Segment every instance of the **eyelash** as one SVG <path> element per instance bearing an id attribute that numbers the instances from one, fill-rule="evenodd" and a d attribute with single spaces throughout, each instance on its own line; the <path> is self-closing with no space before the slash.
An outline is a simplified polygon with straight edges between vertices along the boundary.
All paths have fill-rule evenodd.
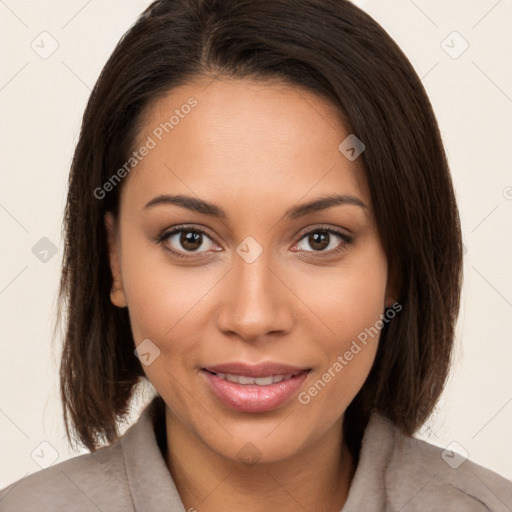
<path id="1" fill-rule="evenodd" d="M 297 252 L 313 253 L 321 257 L 328 256 L 332 256 L 346 249 L 347 245 L 350 245 L 353 241 L 353 237 L 342 231 L 334 229 L 330 227 L 318 226 L 300 235 L 297 243 L 309 235 L 316 232 L 322 232 L 336 235 L 337 236 L 342 239 L 343 243 L 340 243 L 336 248 L 329 251 L 299 251 Z M 200 233 L 212 241 L 212 237 L 204 230 L 196 227 L 185 225 L 180 225 L 169 231 L 166 231 L 159 236 L 155 241 L 157 244 L 162 244 L 169 238 L 175 234 L 188 231 Z M 191 255 L 166 247 L 166 250 L 170 252 L 175 256 L 181 259 L 190 259 L 195 257 L 193 252 Z"/>

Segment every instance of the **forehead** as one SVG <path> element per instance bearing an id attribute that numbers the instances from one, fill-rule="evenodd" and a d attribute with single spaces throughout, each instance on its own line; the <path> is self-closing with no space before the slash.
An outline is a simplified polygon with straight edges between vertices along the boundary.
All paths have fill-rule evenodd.
<path id="1" fill-rule="evenodd" d="M 126 179 L 124 196 L 130 196 L 130 204 L 141 205 L 159 194 L 182 192 L 218 202 L 233 202 L 238 196 L 242 206 L 250 204 L 254 207 L 268 208 L 275 201 L 288 206 L 306 196 L 311 197 L 328 193 L 340 193 L 358 195 L 370 207 L 366 178 L 361 160 L 350 161 L 339 151 L 338 145 L 351 134 L 342 122 L 339 112 L 333 104 L 303 88 L 285 83 L 265 82 L 246 79 L 222 79 L 214 78 L 177 87 L 155 102 L 144 116 L 134 147 L 134 151 L 147 147 Z"/>

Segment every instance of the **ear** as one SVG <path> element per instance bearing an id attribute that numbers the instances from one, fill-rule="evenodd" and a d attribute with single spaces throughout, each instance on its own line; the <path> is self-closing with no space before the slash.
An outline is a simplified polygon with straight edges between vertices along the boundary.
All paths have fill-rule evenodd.
<path id="1" fill-rule="evenodd" d="M 115 306 L 122 308 L 127 306 L 127 302 L 123 287 L 120 260 L 120 248 L 118 228 L 118 223 L 114 216 L 111 212 L 107 212 L 104 218 L 107 236 L 109 255 L 109 260 L 113 283 L 110 295 L 110 299 Z"/>

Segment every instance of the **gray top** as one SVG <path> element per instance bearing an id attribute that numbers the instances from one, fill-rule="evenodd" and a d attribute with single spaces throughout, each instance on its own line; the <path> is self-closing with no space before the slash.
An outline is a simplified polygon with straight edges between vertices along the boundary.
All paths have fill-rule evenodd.
<path id="1" fill-rule="evenodd" d="M 138 421 L 127 430 L 120 440 L 95 452 L 78 456 L 27 476 L 0 491 L 0 512 L 50 512 L 55 511 L 78 512 L 186 512 L 159 447 L 165 443 L 165 418 L 162 398 L 156 397 L 143 411 Z M 494 472 L 468 460 L 462 460 L 458 455 L 418 439 L 405 436 L 386 417 L 373 412 L 363 437 L 359 461 L 350 489 L 347 501 L 340 512 L 417 512 L 421 511 L 500 512 L 512 512 L 512 483 Z"/>

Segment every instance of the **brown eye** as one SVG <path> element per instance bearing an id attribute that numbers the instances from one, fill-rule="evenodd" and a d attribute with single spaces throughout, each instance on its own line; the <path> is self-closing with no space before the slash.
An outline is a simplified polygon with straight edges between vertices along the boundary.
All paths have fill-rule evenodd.
<path id="1" fill-rule="evenodd" d="M 182 231 L 179 240 L 179 242 L 183 248 L 193 251 L 197 250 L 201 246 L 202 240 L 202 234 L 198 232 L 188 231 Z"/>
<path id="2" fill-rule="evenodd" d="M 188 228 L 179 228 L 166 233 L 160 238 L 160 242 L 166 246 L 169 251 L 176 253 L 180 255 L 186 256 L 186 253 L 204 253 L 211 250 L 215 250 L 215 244 L 208 235 L 201 230 Z"/>
<path id="3" fill-rule="evenodd" d="M 328 247 L 330 239 L 330 234 L 326 232 L 318 232 L 318 231 L 308 235 L 308 242 L 313 249 L 318 250 L 322 250 Z"/>
<path id="4" fill-rule="evenodd" d="M 352 242 L 352 237 L 342 232 L 331 229 L 322 229 L 318 228 L 304 234 L 297 244 L 298 250 L 311 253 L 321 253 L 332 254 L 344 248 Z"/>

